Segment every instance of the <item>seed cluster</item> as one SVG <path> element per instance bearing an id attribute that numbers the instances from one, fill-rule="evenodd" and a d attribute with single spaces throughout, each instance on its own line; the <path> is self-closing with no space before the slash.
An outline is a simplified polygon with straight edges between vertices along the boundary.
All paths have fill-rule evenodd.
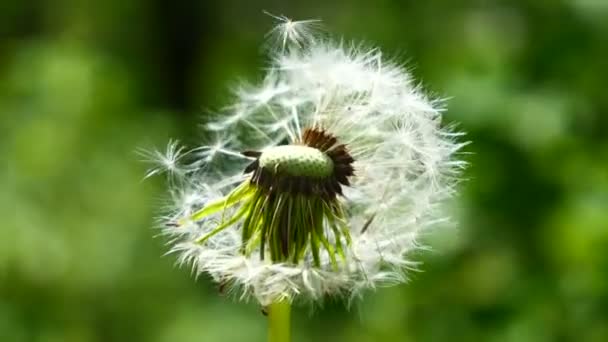
<path id="1" fill-rule="evenodd" d="M 245 152 L 244 154 L 256 158 L 244 171 L 252 174 L 250 182 L 257 189 L 248 204 L 251 214 L 243 221 L 242 238 L 246 255 L 250 252 L 258 240 L 260 245 L 260 258 L 263 260 L 268 247 L 273 262 L 289 261 L 297 264 L 304 257 L 306 251 L 310 249 L 314 265 L 320 265 L 320 248 L 323 247 L 327 252 L 332 264 L 337 267 L 336 254 L 345 259 L 343 243 L 350 244 L 350 234 L 344 219 L 343 209 L 335 197 L 342 194 L 342 185 L 349 185 L 348 177 L 354 175 L 353 160 L 344 144 L 337 144 L 337 138 L 321 129 L 307 128 L 302 135 L 301 141 L 294 145 L 286 145 L 269 148 L 263 152 Z M 333 234 L 332 239 L 327 234 Z"/>
<path id="2" fill-rule="evenodd" d="M 258 250 L 263 261 L 268 252 L 273 263 L 287 262 L 295 264 L 310 258 L 315 266 L 321 266 L 323 250 L 334 268 L 338 267 L 338 257 L 346 261 L 345 247 L 351 244 L 350 232 L 342 205 L 337 196 L 342 194 L 342 186 L 349 186 L 348 177 L 354 175 L 353 160 L 344 144 L 338 144 L 336 137 L 321 129 L 309 128 L 304 131 L 301 140 L 295 144 L 278 146 L 267 149 L 263 152 L 247 151 L 242 154 L 256 159 L 245 170 L 251 177 L 225 197 L 204 207 L 190 218 L 195 222 L 212 214 L 229 208 L 238 207 L 231 216 L 225 218 L 209 233 L 197 240 L 200 244 L 229 227 L 241 222 L 242 244 L 241 253 L 249 255 Z"/>

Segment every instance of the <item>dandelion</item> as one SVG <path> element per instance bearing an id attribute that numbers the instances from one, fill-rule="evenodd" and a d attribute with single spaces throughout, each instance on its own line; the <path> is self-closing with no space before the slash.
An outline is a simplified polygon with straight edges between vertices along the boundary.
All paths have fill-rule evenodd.
<path id="1" fill-rule="evenodd" d="M 451 196 L 464 163 L 454 157 L 464 144 L 457 141 L 460 133 L 441 123 L 442 101 L 429 98 L 402 67 L 384 59 L 380 51 L 342 42 L 310 39 L 304 45 L 306 22 L 283 20 L 274 32 L 282 37 L 280 46 L 271 55 L 271 66 L 262 85 L 242 87 L 235 92 L 236 99 L 223 115 L 207 125 L 207 130 L 220 132 L 223 141 L 194 149 L 187 157 L 176 157 L 182 149 L 171 145 L 164 160 L 189 159 L 191 172 L 181 172 L 182 181 L 172 183 L 173 208 L 163 216 L 165 233 L 171 237 L 172 252 L 179 254 L 179 263 L 190 265 L 197 274 L 206 273 L 219 283 L 221 289 L 243 299 L 254 298 L 270 312 L 271 339 L 283 341 L 288 333 L 289 304 L 296 300 L 315 301 L 328 296 L 358 297 L 364 290 L 407 281 L 407 271 L 417 265 L 409 254 L 420 247 L 417 240 L 421 233 L 442 219 L 439 203 Z M 149 174 L 160 173 L 154 168 Z M 289 44 L 295 48 L 284 49 Z"/>

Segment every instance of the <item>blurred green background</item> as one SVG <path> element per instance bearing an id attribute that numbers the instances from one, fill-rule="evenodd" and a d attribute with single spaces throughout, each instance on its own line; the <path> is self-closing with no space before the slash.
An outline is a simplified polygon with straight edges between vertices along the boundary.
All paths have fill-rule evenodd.
<path id="1" fill-rule="evenodd" d="M 139 147 L 162 147 L 173 136 L 193 146 L 204 137 L 197 124 L 205 121 L 205 113 L 227 103 L 230 85 L 240 78 L 259 81 L 265 61 L 260 45 L 273 22 L 262 10 L 299 19 L 322 18 L 327 29 L 337 36 L 376 43 L 389 54 L 406 63 L 434 94 L 452 97 L 445 120 L 458 122 L 473 143 L 466 148 L 470 164 L 460 196 L 451 204 L 452 216 L 460 223 L 458 229 L 438 230 L 425 237 L 435 250 L 413 256 L 424 263 L 410 284 L 376 291 L 348 309 L 342 301 L 327 301 L 322 309 L 298 308 L 294 316 L 295 341 L 608 341 L 608 0 L 503 1 L 317 1 L 239 1 L 77 0 L 33 1 L 4 0 L 0 2 L 0 300 L 0 342 L 153 341 L 264 341 L 266 322 L 255 303 L 243 304 L 218 295 L 216 287 L 204 276 L 195 281 L 187 269 L 173 268 L 175 256 L 161 256 L 167 249 L 162 238 L 154 238 L 153 219 L 165 193 L 162 179 L 142 182 L 145 167 L 134 152 Z"/>

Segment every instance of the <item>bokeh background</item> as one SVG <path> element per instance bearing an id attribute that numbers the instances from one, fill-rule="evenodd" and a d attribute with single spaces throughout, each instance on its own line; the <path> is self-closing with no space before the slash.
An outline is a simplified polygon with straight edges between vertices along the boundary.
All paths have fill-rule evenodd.
<path id="1" fill-rule="evenodd" d="M 33 1 L 1 0 L 0 9 L 0 341 L 82 342 L 113 341 L 265 341 L 266 321 L 255 304 L 238 303 L 222 296 L 205 276 L 195 281 L 188 270 L 175 268 L 162 238 L 154 238 L 153 219 L 165 193 L 162 178 L 142 182 L 145 167 L 134 152 L 138 147 L 162 147 L 172 137 L 194 146 L 205 135 L 197 124 L 205 121 L 205 113 L 227 103 L 230 85 L 239 79 L 260 80 L 265 60 L 261 46 L 273 20 L 263 10 L 300 19 L 323 18 L 327 30 L 340 37 L 376 43 L 397 60 L 405 62 L 430 91 L 451 98 L 446 118 L 468 132 L 467 160 L 471 163 L 460 195 L 449 207 L 460 228 L 435 231 L 425 239 L 435 250 L 413 256 L 424 264 L 410 284 L 376 291 L 348 308 L 340 300 L 327 301 L 322 308 L 298 308 L 294 316 L 295 341 L 608 341 L 608 0 L 438 1 L 257 1 L 61 0 Z"/>

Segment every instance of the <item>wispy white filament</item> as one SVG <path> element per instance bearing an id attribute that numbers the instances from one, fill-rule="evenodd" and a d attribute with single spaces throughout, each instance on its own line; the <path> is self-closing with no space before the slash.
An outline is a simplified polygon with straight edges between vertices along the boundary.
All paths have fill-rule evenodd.
<path id="1" fill-rule="evenodd" d="M 206 273 L 242 298 L 255 297 L 263 306 L 282 298 L 319 299 L 326 295 L 359 295 L 362 290 L 406 281 L 406 271 L 415 264 L 408 255 L 418 247 L 417 239 L 422 231 L 435 224 L 441 217 L 437 205 L 452 194 L 463 162 L 455 159 L 455 154 L 463 145 L 455 140 L 460 134 L 441 125 L 442 102 L 427 97 L 405 69 L 384 59 L 380 50 L 310 36 L 312 21 L 297 22 L 281 17 L 281 22 L 271 33 L 280 39 L 278 46 L 271 54 L 271 65 L 262 84 L 241 86 L 236 90 L 234 103 L 215 120 L 206 125 L 209 131 L 221 132 L 222 140 L 193 150 L 187 163 L 182 157 L 180 148 L 170 143 L 166 156 L 158 155 L 164 167 L 150 169 L 148 176 L 167 170 L 181 177 L 181 181 L 172 183 L 173 203 L 170 212 L 163 217 L 167 225 L 163 231 L 171 237 L 172 252 L 179 254 L 179 263 L 191 265 L 195 273 Z M 227 213 L 219 213 L 197 222 L 187 222 L 188 217 L 208 202 L 221 198 L 247 178 L 242 173 L 249 160 L 238 153 L 245 150 L 260 150 L 283 143 L 296 142 L 304 127 L 322 127 L 346 144 L 354 158 L 355 175 L 341 200 L 345 206 L 353 243 L 338 271 L 332 268 L 327 255 L 321 255 L 322 267 L 314 267 L 309 257 L 297 265 L 260 260 L 259 253 L 242 256 L 239 225 L 223 231 L 199 246 L 196 240 L 210 232 Z M 186 222 L 179 227 L 170 223 Z M 176 172 L 181 161 L 184 168 Z"/>

